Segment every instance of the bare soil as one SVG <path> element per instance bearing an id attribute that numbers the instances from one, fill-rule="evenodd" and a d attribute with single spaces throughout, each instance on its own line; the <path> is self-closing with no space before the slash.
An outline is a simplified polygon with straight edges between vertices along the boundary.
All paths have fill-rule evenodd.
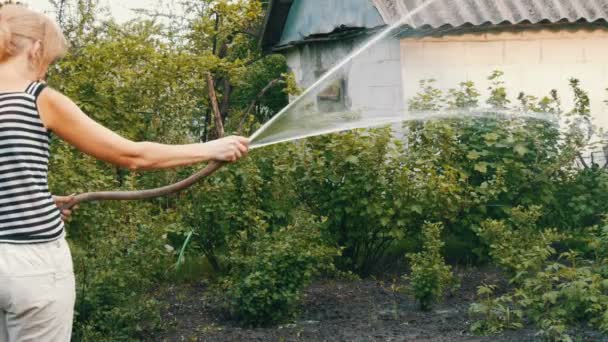
<path id="1" fill-rule="evenodd" d="M 467 341 L 518 342 L 539 341 L 534 328 L 530 327 L 517 331 L 509 331 L 501 335 L 482 337 L 472 335 L 469 331 L 471 323 L 467 308 L 476 300 L 476 287 L 484 283 L 488 284 L 505 283 L 496 271 L 467 270 L 458 272 L 461 285 L 459 289 L 447 295 L 444 302 L 429 312 L 419 311 L 414 300 L 405 294 L 392 289 L 392 284 L 403 285 L 403 281 L 379 280 L 329 281 L 317 282 L 307 289 L 301 305 L 298 319 L 288 324 L 264 328 L 244 328 L 217 309 L 217 300 L 204 284 L 174 286 L 168 289 L 163 298 L 168 304 L 163 317 L 168 326 L 164 333 L 149 338 L 148 341 L 208 341 L 212 342 L 241 341 L 287 342 L 292 341 L 418 341 L 422 342 Z M 571 332 L 576 341 L 608 341 L 608 337 L 587 329 L 582 328 Z"/>

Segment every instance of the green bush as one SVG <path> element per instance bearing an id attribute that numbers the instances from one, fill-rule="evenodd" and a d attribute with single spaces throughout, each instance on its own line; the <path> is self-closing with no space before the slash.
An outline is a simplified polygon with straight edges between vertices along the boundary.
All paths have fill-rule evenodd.
<path id="1" fill-rule="evenodd" d="M 604 169 L 593 167 L 586 169 L 576 170 L 576 172 L 568 173 L 558 180 L 555 192 L 553 193 L 554 201 L 549 204 L 546 213 L 542 219 L 543 224 L 552 226 L 564 231 L 571 231 L 600 224 L 602 220 L 602 214 L 608 211 L 608 173 Z"/>
<path id="2" fill-rule="evenodd" d="M 561 257 L 570 259 L 563 263 L 549 263 L 543 271 L 530 278 L 515 292 L 517 302 L 525 311 L 527 316 L 539 326 L 542 335 L 552 340 L 566 340 L 570 338 L 567 329 L 580 323 L 585 323 L 606 333 L 608 333 L 608 280 L 598 273 L 597 265 L 584 260 L 579 260 L 575 252 L 562 253 Z"/>
<path id="3" fill-rule="evenodd" d="M 408 278 L 410 279 L 410 290 L 418 301 L 419 305 L 422 310 L 430 310 L 433 304 L 441 300 L 445 290 L 450 288 L 455 284 L 455 280 L 452 274 L 450 265 L 446 265 L 441 254 L 441 250 L 444 245 L 441 239 L 442 224 L 437 223 L 428 223 L 423 226 L 422 231 L 424 243 L 421 252 L 408 254 L 407 257 L 410 262 L 411 272 Z"/>
<path id="4" fill-rule="evenodd" d="M 228 307 L 235 317 L 245 324 L 257 326 L 287 321 L 294 316 L 303 290 L 320 271 L 332 271 L 332 259 L 338 255 L 337 249 L 325 245 L 320 236 L 318 226 L 307 221 L 306 226 L 302 225 L 289 226 L 269 233 L 263 228 L 250 232 L 243 232 L 237 240 L 233 242 L 227 262 L 229 266 L 229 272 L 220 285 Z"/>
<path id="5" fill-rule="evenodd" d="M 219 171 L 212 177 L 203 181 L 196 187 L 183 194 L 177 205 L 182 213 L 182 220 L 176 224 L 170 238 L 176 246 L 182 246 L 185 233 L 193 232 L 193 237 L 187 248 L 188 253 L 202 253 L 217 274 L 223 272 L 225 267 L 220 263 L 222 256 L 226 254 L 228 242 L 240 232 L 259 225 L 284 226 L 290 223 L 295 205 L 293 199 L 293 186 L 289 178 L 290 174 L 284 170 L 289 145 L 269 146 L 262 151 L 255 151 L 256 155 L 229 166 Z"/>
<path id="6" fill-rule="evenodd" d="M 86 228 L 86 239 L 83 234 L 79 238 L 71 241 L 77 285 L 77 297 L 73 339 L 77 341 L 100 341 L 133 340 L 141 338 L 142 334 L 160 328 L 162 324 L 160 317 L 161 303 L 154 298 L 152 292 L 165 278 L 166 271 L 170 266 L 172 257 L 165 249 L 166 240 L 162 239 L 165 221 L 149 222 L 151 208 L 141 203 L 105 203 L 92 205 L 98 210 L 98 224 Z M 127 217 L 123 216 L 124 211 L 131 214 Z M 75 226 L 81 225 L 75 221 Z"/>
<path id="7" fill-rule="evenodd" d="M 218 172 L 212 177 L 204 181 L 195 189 L 188 191 L 180 202 L 180 207 L 183 212 L 183 229 L 194 232 L 192 242 L 188 247 L 190 251 L 194 248 L 199 250 L 208 260 L 216 272 L 221 272 L 223 267 L 220 263 L 220 257 L 226 250 L 228 241 L 240 231 L 265 221 L 265 214 L 262 210 L 261 205 L 262 199 L 259 195 L 262 191 L 262 179 L 259 171 L 253 160 L 247 160 L 237 165 L 232 165 Z"/>
<path id="8" fill-rule="evenodd" d="M 343 248 L 343 256 L 338 260 L 340 268 L 354 271 L 363 275 L 369 275 L 388 249 L 395 240 L 403 237 L 407 221 L 399 217 L 407 215 L 399 211 L 410 212 L 402 207 L 407 204 L 396 199 L 399 191 L 394 185 L 394 178 L 400 167 L 397 157 L 401 151 L 392 138 L 390 129 L 385 128 L 366 131 L 359 130 L 308 139 L 291 150 L 291 156 L 287 162 L 293 165 L 289 170 L 294 183 L 296 196 L 314 215 L 327 218 L 323 229 L 326 239 Z"/>
<path id="9" fill-rule="evenodd" d="M 487 219 L 501 220 L 508 216 L 509 209 L 518 206 L 549 205 L 553 203 L 558 179 L 565 165 L 573 162 L 572 156 L 561 158 L 559 128 L 549 121 L 500 115 L 500 110 L 533 110 L 556 116 L 560 114 L 560 99 L 554 91 L 541 100 L 521 93 L 520 108 L 510 104 L 502 79 L 502 72 L 494 72 L 489 78 L 492 84 L 490 99 L 482 100 L 473 82 L 463 82 L 456 88 L 444 92 L 433 86 L 433 80 L 421 81 L 421 91 L 409 101 L 410 110 L 434 111 L 439 114 L 449 110 L 453 117 L 406 124 L 409 133 L 405 136 L 407 151 L 400 161 L 404 168 L 399 184 L 404 203 L 415 204 L 418 208 L 419 217 L 410 224 L 419 228 L 423 220 L 444 222 L 447 237 L 451 237 L 450 256 L 461 253 L 466 260 L 479 261 L 487 260 L 487 250 L 473 230 Z M 490 113 L 479 117 L 470 114 L 488 113 L 488 109 L 478 107 L 482 101 L 498 108 L 496 116 Z M 412 187 L 407 182 L 423 184 Z"/>
<path id="10" fill-rule="evenodd" d="M 561 253 L 558 260 L 548 259 L 555 252 L 552 246 L 553 242 L 564 237 L 552 231 L 529 229 L 540 215 L 537 207 L 529 212 L 516 210 L 513 215 L 519 223 L 511 232 L 495 222 L 488 223 L 482 234 L 488 237 L 492 236 L 492 256 L 497 263 L 510 271 L 512 283 L 517 285 L 508 293 L 493 299 L 494 286 L 484 286 L 479 288 L 479 294 L 483 297 L 481 301 L 472 305 L 470 309 L 471 314 L 478 320 L 471 327 L 474 332 L 484 334 L 498 333 L 505 329 L 516 329 L 521 327 L 521 321 L 528 320 L 538 326 L 540 335 L 551 341 L 573 341 L 568 329 L 585 322 L 605 333 L 608 331 L 608 279 L 605 266 L 608 262 L 605 246 L 608 228 L 602 227 L 593 227 L 574 234 L 587 243 L 581 249 L 593 252 L 584 257 L 574 250 Z M 526 228 L 522 226 L 522 220 L 531 219 Z"/>
<path id="11" fill-rule="evenodd" d="M 477 319 L 471 326 L 471 331 L 476 334 L 498 334 L 505 330 L 510 329 L 514 330 L 523 328 L 523 310 L 514 308 L 513 299 L 512 295 L 505 295 L 498 297 L 493 297 L 497 287 L 496 285 L 483 285 L 478 288 L 477 294 L 481 299 L 480 301 L 471 305 L 469 310 L 470 316 Z"/>
<path id="12" fill-rule="evenodd" d="M 554 229 L 539 229 L 537 223 L 542 214 L 540 207 L 532 207 L 528 209 L 517 207 L 510 210 L 510 220 L 488 220 L 483 222 L 477 231 L 483 243 L 488 245 L 490 255 L 494 263 L 500 266 L 507 271 L 512 281 L 518 281 L 541 270 L 546 261 L 555 251 L 552 245 L 564 237 Z"/>

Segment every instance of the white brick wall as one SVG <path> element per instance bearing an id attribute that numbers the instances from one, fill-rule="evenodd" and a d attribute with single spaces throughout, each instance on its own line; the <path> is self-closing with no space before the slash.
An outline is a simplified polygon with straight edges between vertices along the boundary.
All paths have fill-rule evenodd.
<path id="1" fill-rule="evenodd" d="M 408 38 L 401 40 L 402 75 L 404 96 L 409 100 L 418 90 L 418 80 L 428 78 L 435 78 L 439 87 L 446 90 L 457 86 L 459 82 L 466 80 L 474 81 L 485 98 L 489 84 L 486 78 L 494 69 L 504 70 L 507 87 L 511 92 L 510 97 L 514 103 L 520 90 L 541 97 L 547 95 L 551 89 L 557 89 L 564 103 L 564 108 L 569 109 L 572 104 L 572 96 L 568 86 L 568 79 L 572 77 L 580 78 L 583 86 L 590 94 L 592 102 L 592 112 L 598 125 L 608 128 L 608 107 L 604 102 L 608 97 L 608 30 L 591 30 L 568 31 L 526 31 L 522 33 L 472 34 L 449 37 L 416 39 Z"/>

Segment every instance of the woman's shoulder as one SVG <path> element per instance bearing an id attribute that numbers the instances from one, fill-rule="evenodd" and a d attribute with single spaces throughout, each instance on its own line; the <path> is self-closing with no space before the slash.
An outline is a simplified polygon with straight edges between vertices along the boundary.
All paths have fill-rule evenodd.
<path id="1" fill-rule="evenodd" d="M 27 93 L 34 96 L 36 98 L 38 98 L 43 91 L 47 88 L 47 84 L 45 82 L 41 81 L 31 81 L 27 87 L 25 91 Z"/>

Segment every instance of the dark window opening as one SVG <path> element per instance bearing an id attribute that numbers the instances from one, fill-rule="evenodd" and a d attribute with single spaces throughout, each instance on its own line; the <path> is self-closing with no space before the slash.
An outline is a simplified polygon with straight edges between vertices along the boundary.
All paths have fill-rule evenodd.
<path id="1" fill-rule="evenodd" d="M 317 104 L 319 112 L 338 112 L 346 110 L 346 81 L 344 78 L 340 78 L 333 81 L 317 94 Z M 326 71 L 316 71 L 315 75 L 318 80 Z"/>

